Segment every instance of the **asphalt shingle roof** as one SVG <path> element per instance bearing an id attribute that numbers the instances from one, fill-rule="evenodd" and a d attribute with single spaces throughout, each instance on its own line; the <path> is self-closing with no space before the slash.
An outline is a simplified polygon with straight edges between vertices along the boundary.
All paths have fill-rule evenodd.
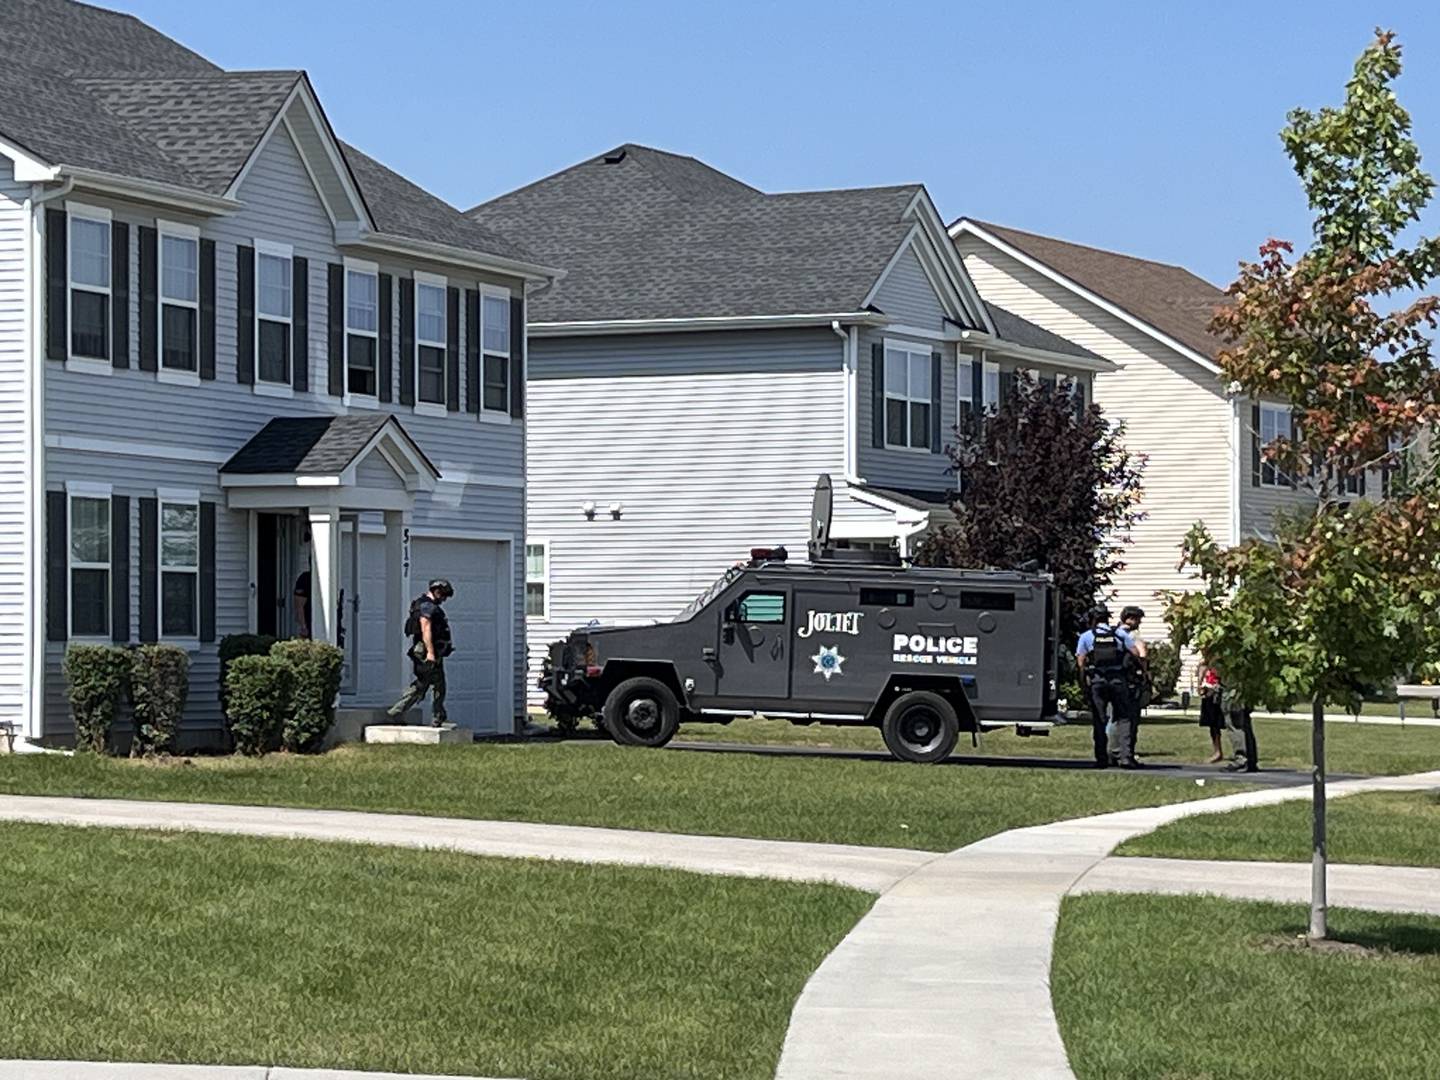
<path id="1" fill-rule="evenodd" d="M 1227 301 L 1225 292 L 1180 266 L 1149 260 L 978 221 L 974 223 L 1111 303 L 1205 357 L 1215 360 L 1223 343 L 1207 329 L 1216 309 Z"/>
<path id="2" fill-rule="evenodd" d="M 221 467 L 221 473 L 243 474 L 335 475 L 347 468 L 387 423 L 394 423 L 400 434 L 425 458 L 398 420 L 387 414 L 354 414 L 337 416 L 284 417 L 271 420 Z"/>
<path id="3" fill-rule="evenodd" d="M 1103 358 L 1091 351 L 988 301 L 986 305 L 999 337 L 1017 345 L 1103 362 Z"/>
<path id="4" fill-rule="evenodd" d="M 45 161 L 179 186 L 216 196 L 225 192 L 297 82 L 305 76 L 299 71 L 226 71 L 131 16 L 68 0 L 6 0 L 0 20 L 0 132 Z M 527 262 L 535 261 L 523 246 L 473 222 L 457 210 L 356 149 L 342 144 L 342 150 L 379 232 Z"/>

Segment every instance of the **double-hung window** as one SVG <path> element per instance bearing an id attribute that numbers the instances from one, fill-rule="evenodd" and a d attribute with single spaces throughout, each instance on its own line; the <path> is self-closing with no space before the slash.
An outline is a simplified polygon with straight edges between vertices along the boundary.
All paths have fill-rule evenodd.
<path id="1" fill-rule="evenodd" d="M 928 349 L 887 342 L 885 348 L 885 446 L 890 447 L 928 450 L 930 446 L 931 390 L 931 355 Z"/>
<path id="2" fill-rule="evenodd" d="M 416 308 L 416 403 L 445 406 L 446 402 L 446 386 L 445 373 L 447 340 L 445 279 L 416 272 L 415 278 Z"/>
<path id="3" fill-rule="evenodd" d="M 110 637 L 111 557 L 111 500 L 108 490 L 69 488 L 68 522 L 69 540 L 68 546 L 70 599 L 69 616 L 69 634 L 71 638 L 106 638 Z"/>
<path id="4" fill-rule="evenodd" d="M 963 424 L 972 423 L 978 414 L 975 400 L 974 367 L 976 360 L 962 353 L 957 358 L 957 414 Z"/>
<path id="5" fill-rule="evenodd" d="M 1002 383 L 999 363 L 987 361 L 983 363 L 982 382 L 982 408 L 985 415 L 993 415 L 998 411 L 1001 399 Z"/>
<path id="6" fill-rule="evenodd" d="M 1262 450 L 1280 440 L 1289 438 L 1291 434 L 1291 414 L 1288 406 L 1270 404 L 1261 402 L 1259 406 L 1259 427 L 1258 436 Z M 1294 486 L 1290 477 L 1262 454 L 1260 469 L 1261 486 L 1284 487 Z"/>
<path id="7" fill-rule="evenodd" d="M 378 394 L 379 312 L 378 267 L 347 261 L 345 273 L 346 351 L 346 389 L 348 395 L 375 399 Z"/>
<path id="8" fill-rule="evenodd" d="M 162 638 L 192 639 L 198 637 L 198 600 L 200 536 L 198 494 L 161 491 L 159 495 L 160 634 Z"/>
<path id="9" fill-rule="evenodd" d="M 258 352 L 257 377 L 260 383 L 276 384 L 288 387 L 291 383 L 293 301 L 292 250 L 289 246 L 257 241 L 255 245 L 256 257 L 256 339 Z"/>
<path id="10" fill-rule="evenodd" d="M 70 353 L 71 358 L 109 361 L 110 357 L 111 301 L 111 220 L 109 212 L 102 209 L 77 206 L 71 202 L 68 206 Z"/>
<path id="11" fill-rule="evenodd" d="M 199 233 L 195 228 L 159 222 L 160 347 L 162 372 L 198 373 L 199 305 Z"/>
<path id="12" fill-rule="evenodd" d="M 492 414 L 509 418 L 510 387 L 509 382 L 511 341 L 510 336 L 510 305 L 508 292 L 487 290 L 483 290 L 481 299 L 482 415 Z"/>
<path id="13" fill-rule="evenodd" d="M 544 541 L 527 543 L 525 550 L 526 554 L 526 577 L 525 616 L 543 619 L 548 617 L 548 583 L 549 573 L 548 544 Z"/>

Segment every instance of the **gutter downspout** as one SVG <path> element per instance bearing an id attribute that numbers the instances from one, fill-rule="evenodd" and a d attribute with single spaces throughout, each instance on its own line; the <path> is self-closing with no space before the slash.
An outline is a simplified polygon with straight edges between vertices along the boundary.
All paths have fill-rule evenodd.
<path id="1" fill-rule="evenodd" d="M 28 213 L 27 242 L 30 246 L 26 261 L 31 286 L 25 325 L 30 362 L 29 397 L 23 417 L 27 455 L 28 518 L 23 536 L 24 556 L 27 572 L 26 594 L 32 633 L 23 657 L 24 689 L 22 697 L 25 720 L 23 732 L 13 741 L 13 752 L 46 752 L 36 741 L 42 735 L 46 638 L 43 623 L 44 598 L 41 584 L 46 577 L 43 557 L 45 470 L 44 415 L 46 360 L 40 329 L 44 321 L 39 317 L 44 302 L 43 259 L 44 242 L 41 208 L 47 203 L 68 195 L 75 185 L 72 176 L 50 192 L 42 192 L 39 185 L 32 185 L 30 198 L 25 201 Z"/>
<path id="2" fill-rule="evenodd" d="M 843 450 L 843 474 L 847 484 L 859 484 L 864 482 L 858 473 L 857 448 L 858 437 L 857 428 L 858 413 L 857 386 L 858 327 L 843 327 L 838 319 L 831 321 L 831 329 L 841 339 L 843 360 L 842 379 L 844 427 Z"/>
<path id="3" fill-rule="evenodd" d="M 1231 411 L 1230 498 L 1231 518 L 1229 532 L 1229 544 L 1236 547 L 1241 541 L 1242 535 L 1243 486 L 1242 479 L 1244 430 L 1242 420 L 1241 402 L 1238 396 L 1231 394 L 1229 400 Z"/>

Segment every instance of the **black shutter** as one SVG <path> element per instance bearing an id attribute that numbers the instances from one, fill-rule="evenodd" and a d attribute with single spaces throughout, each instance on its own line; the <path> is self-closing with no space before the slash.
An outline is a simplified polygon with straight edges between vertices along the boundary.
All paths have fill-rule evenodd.
<path id="1" fill-rule="evenodd" d="M 68 310 L 68 266 L 67 215 L 63 209 L 47 208 L 45 218 L 45 247 L 46 315 L 45 322 L 46 354 L 49 359 L 63 361 L 67 358 L 69 349 Z"/>
<path id="2" fill-rule="evenodd" d="M 1358 496 L 1362 498 L 1366 497 L 1366 474 L 1364 470 L 1358 472 Z"/>
<path id="3" fill-rule="evenodd" d="M 251 246 L 238 245 L 237 249 L 236 276 L 236 303 L 237 383 L 252 385 L 255 381 L 256 350 L 255 345 L 255 253 Z"/>
<path id="4" fill-rule="evenodd" d="M 67 515 L 68 510 L 67 497 L 65 491 L 47 491 L 46 496 L 46 634 L 48 641 L 66 641 L 68 634 L 68 573 L 67 550 L 68 538 Z"/>
<path id="5" fill-rule="evenodd" d="M 1252 405 L 1251 424 L 1252 431 L 1251 442 L 1252 486 L 1258 487 L 1261 483 L 1262 461 L 1261 457 L 1260 432 L 1260 407 L 1257 403 Z"/>
<path id="6" fill-rule="evenodd" d="M 871 379 L 872 429 L 872 447 L 877 448 L 884 448 L 885 440 L 884 349 L 882 343 L 877 342 L 872 344 L 872 375 Z"/>
<path id="7" fill-rule="evenodd" d="M 983 409 L 984 387 L 984 362 L 979 356 L 972 361 L 971 370 L 972 385 L 971 389 L 973 405 L 978 414 Z"/>
<path id="8" fill-rule="evenodd" d="M 932 453 L 939 453 L 942 449 L 942 415 L 943 403 L 942 380 L 942 353 L 936 352 L 931 354 L 931 389 L 930 446 Z"/>
<path id="9" fill-rule="evenodd" d="M 147 643 L 158 641 L 158 601 L 159 587 L 158 564 L 158 502 L 156 498 L 140 498 L 139 503 L 139 534 L 140 554 L 139 641 Z"/>
<path id="10" fill-rule="evenodd" d="M 377 362 L 378 396 L 381 403 L 390 403 L 394 397 L 393 334 L 393 277 L 383 273 L 378 276 L 378 346 L 379 356 Z"/>
<path id="11" fill-rule="evenodd" d="M 510 416 L 520 419 L 524 414 L 525 386 L 525 369 L 523 357 L 526 344 L 526 324 L 523 298 L 512 297 L 510 301 L 510 351 L 509 374 Z"/>
<path id="12" fill-rule="evenodd" d="M 328 393 L 335 396 L 343 396 L 346 385 L 346 375 L 344 357 L 345 342 L 344 337 L 345 318 L 344 305 L 344 290 L 345 282 L 343 265 L 331 263 L 328 268 L 327 296 L 328 318 Z"/>
<path id="13" fill-rule="evenodd" d="M 129 226 L 123 222 L 111 222 L 111 343 L 112 367 L 118 369 L 128 368 L 130 356 L 130 332 L 129 309 L 130 281 L 129 248 Z"/>
<path id="14" fill-rule="evenodd" d="M 1288 438 L 1293 447 L 1298 439 L 1298 425 L 1296 419 L 1292 411 L 1289 418 Z M 1277 469 L 1277 475 L 1285 486 L 1293 488 L 1297 486 L 1297 477 L 1289 472 L 1282 472 Z"/>
<path id="15" fill-rule="evenodd" d="M 156 371 L 158 367 L 158 254 L 156 228 L 141 225 L 138 229 L 139 246 L 139 366 L 141 370 Z"/>
<path id="16" fill-rule="evenodd" d="M 292 387 L 295 392 L 308 392 L 309 360 L 309 285 L 308 259 L 295 256 L 292 260 Z"/>
<path id="17" fill-rule="evenodd" d="M 130 642 L 130 500 L 128 496 L 111 496 L 111 601 L 112 641 L 123 644 Z"/>
<path id="18" fill-rule="evenodd" d="M 465 293 L 465 327 L 466 333 L 465 366 L 465 411 L 474 414 L 480 413 L 481 390 L 480 337 L 481 333 L 480 316 L 480 295 L 477 290 L 467 289 Z"/>
<path id="19" fill-rule="evenodd" d="M 460 292 L 457 287 L 449 286 L 447 292 L 446 324 L 447 332 L 446 359 L 446 406 L 448 411 L 458 412 L 460 408 L 460 348 L 459 344 Z"/>
<path id="20" fill-rule="evenodd" d="M 399 284 L 400 302 L 400 356 L 399 371 L 400 377 L 399 400 L 402 405 L 415 405 L 415 285 L 413 279 L 401 279 Z"/>
<path id="21" fill-rule="evenodd" d="M 199 637 L 202 642 L 212 642 L 216 640 L 216 506 L 214 502 L 202 501 L 199 505 L 200 521 L 199 584 Z"/>
<path id="22" fill-rule="evenodd" d="M 213 380 L 216 376 L 216 252 L 214 240 L 201 238 L 199 245 L 200 262 L 199 267 L 199 372 L 201 379 Z"/>

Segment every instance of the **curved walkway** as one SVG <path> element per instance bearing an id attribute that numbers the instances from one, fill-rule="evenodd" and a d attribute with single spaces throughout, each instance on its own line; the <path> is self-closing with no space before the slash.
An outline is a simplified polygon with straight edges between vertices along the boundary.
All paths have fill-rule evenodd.
<path id="1" fill-rule="evenodd" d="M 776 1080 L 956 1078 L 1072 1078 L 1051 1005 L 1048 983 L 1052 941 L 1061 899 L 1084 878 L 1092 889 L 1106 874 L 1139 875 L 1143 870 L 1116 871 L 1107 857 L 1118 843 L 1182 817 L 1310 797 L 1307 787 L 1264 790 L 1011 830 L 944 855 L 903 850 L 361 812 L 125 800 L 0 796 L 0 819 L 69 825 L 184 830 L 440 848 L 485 855 L 661 867 L 711 873 L 839 883 L 881 894 L 872 909 L 816 970 L 795 1004 Z M 1331 797 L 1376 790 L 1422 790 L 1440 787 L 1440 771 L 1412 776 L 1348 781 L 1330 785 Z"/>

